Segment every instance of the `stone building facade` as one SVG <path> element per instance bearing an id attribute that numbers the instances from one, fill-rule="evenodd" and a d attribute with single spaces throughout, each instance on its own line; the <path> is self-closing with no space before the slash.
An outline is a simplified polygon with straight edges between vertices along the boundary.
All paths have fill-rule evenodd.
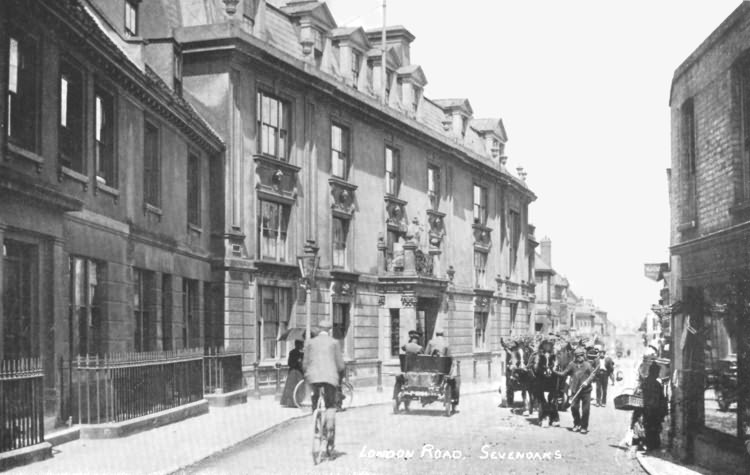
<path id="1" fill-rule="evenodd" d="M 536 292 L 535 311 L 535 331 L 544 334 L 570 329 L 575 308 L 575 300 L 571 301 L 572 293 L 568 279 L 556 271 L 552 266 L 552 244 L 550 239 L 546 237 L 540 241 L 539 251 L 536 255 L 535 267 Z"/>
<path id="2" fill-rule="evenodd" d="M 110 2 L 81 3 L 77 2 L 3 1 L 0 5 L 0 124 L 0 241 L 3 251 L 0 267 L 0 361 L 41 357 L 45 376 L 45 413 L 50 424 L 60 417 L 61 408 L 69 404 L 69 361 L 79 355 L 201 347 L 206 340 L 207 302 L 212 291 L 209 176 L 219 171 L 224 144 L 191 107 L 144 62 L 143 48 L 123 39 L 123 18 L 118 12 L 109 23 L 101 20 Z"/>
<path id="3" fill-rule="evenodd" d="M 49 417 L 60 416 L 69 361 L 77 355 L 219 346 L 242 353 L 245 371 L 285 361 L 289 346 L 278 338 L 286 329 L 305 325 L 306 303 L 297 260 L 307 241 L 315 240 L 320 258 L 310 302 L 313 324 L 330 317 L 348 360 L 365 365 L 380 361 L 394 365 L 409 329 L 421 329 L 425 342 L 442 326 L 456 354 L 472 356 L 500 350 L 500 337 L 533 329 L 535 239 L 529 222 L 529 205 L 536 199 L 521 168 L 515 176 L 506 169 L 506 132 L 501 118 L 475 119 L 469 99 L 432 99 L 425 95 L 426 73 L 410 59 L 411 32 L 401 26 L 387 27 L 384 56 L 378 31 L 339 27 L 324 2 L 185 0 L 65 0 L 60 2 L 11 0 L 0 3 L 0 115 L 3 119 L 0 140 L 0 239 L 3 243 L 0 315 L 0 360 L 40 356 L 44 362 Z"/>
<path id="4" fill-rule="evenodd" d="M 678 457 L 721 470 L 736 470 L 750 462 L 745 445 L 750 438 L 750 327 L 748 316 L 748 274 L 750 270 L 748 243 L 750 236 L 750 89 L 750 4 L 744 2 L 675 70 L 670 94 L 671 120 L 671 162 L 669 186 L 671 211 L 670 299 L 672 303 L 673 392 L 672 411 L 673 450 Z"/>
<path id="5" fill-rule="evenodd" d="M 508 173 L 504 151 L 507 136 L 501 119 L 475 119 L 469 99 L 432 99 L 424 92 L 428 77 L 409 52 L 414 35 L 401 25 L 386 28 L 386 55 L 382 55 L 381 31 L 339 27 L 324 2 L 243 1 L 231 12 L 222 1 L 209 0 L 198 2 L 153 2 L 149 15 L 156 37 L 165 23 L 182 50 L 184 94 L 227 143 L 223 177 L 224 214 L 216 217 L 223 252 L 213 261 L 214 281 L 223 283 L 224 344 L 243 353 L 245 364 L 271 365 L 285 358 L 288 346 L 276 338 L 286 328 L 305 325 L 305 295 L 299 290 L 297 260 L 307 239 L 316 241 L 320 262 L 311 299 L 313 322 L 332 317 L 347 358 L 356 362 L 394 362 L 409 330 L 418 328 L 429 341 L 436 327 L 443 327 L 457 354 L 471 354 L 498 350 L 501 335 L 509 335 L 511 327 L 529 329 L 532 324 L 534 239 L 528 228 L 529 204 L 536 198 L 522 178 Z"/>

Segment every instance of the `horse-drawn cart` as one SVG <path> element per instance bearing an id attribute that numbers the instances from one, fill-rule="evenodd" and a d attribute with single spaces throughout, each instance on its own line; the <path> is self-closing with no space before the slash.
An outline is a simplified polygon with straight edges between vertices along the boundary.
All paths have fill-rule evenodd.
<path id="1" fill-rule="evenodd" d="M 429 356 L 409 354 L 400 356 L 401 369 L 402 373 L 396 377 L 401 380 L 401 389 L 395 394 L 394 405 L 394 413 L 399 413 L 400 407 L 403 402 L 404 411 L 409 412 L 411 401 L 418 400 L 423 406 L 435 402 L 441 402 L 446 416 L 450 416 L 455 410 L 454 397 L 453 391 L 458 383 L 455 377 L 451 377 L 452 357 Z"/>

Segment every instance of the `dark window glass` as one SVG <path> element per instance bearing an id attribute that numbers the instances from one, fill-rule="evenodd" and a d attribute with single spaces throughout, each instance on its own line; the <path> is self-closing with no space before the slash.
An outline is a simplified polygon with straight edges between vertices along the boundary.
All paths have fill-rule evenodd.
<path id="1" fill-rule="evenodd" d="M 84 149 L 83 145 L 84 141 L 83 129 L 84 119 L 84 92 L 83 77 L 80 68 L 63 60 L 60 64 L 60 100 L 59 143 L 60 159 L 61 165 L 80 173 L 86 173 L 83 153 Z"/>
<path id="2" fill-rule="evenodd" d="M 347 179 L 349 164 L 349 131 L 347 128 L 334 124 L 331 129 L 331 149 L 332 175 L 340 178 Z"/>
<path id="3" fill-rule="evenodd" d="M 6 239 L 3 243 L 3 266 L 2 297 L 3 312 L 2 329 L 3 346 L 0 361 L 4 359 L 8 360 L 38 356 L 34 335 L 35 320 L 34 291 L 34 265 L 36 250 L 34 246 Z"/>
<path id="4" fill-rule="evenodd" d="M 8 77 L 7 130 L 8 137 L 11 142 L 25 149 L 36 152 L 37 148 L 36 134 L 37 128 L 37 115 L 39 96 L 38 80 L 37 43 L 35 39 L 19 32 L 11 32 L 8 45 Z"/>
<path id="5" fill-rule="evenodd" d="M 113 96 L 104 90 L 97 88 L 95 95 L 95 122 L 94 126 L 95 140 L 95 163 L 97 179 L 104 184 L 111 187 L 116 187 L 116 170 L 114 148 L 114 103 Z"/>
<path id="6" fill-rule="evenodd" d="M 133 36 L 137 36 L 138 32 L 138 5 L 141 0 L 126 0 L 125 5 L 125 11 L 124 26 L 126 34 Z"/>
<path id="7" fill-rule="evenodd" d="M 400 316 L 399 309 L 390 309 L 390 352 L 392 357 L 398 357 L 400 350 Z"/>
<path id="8" fill-rule="evenodd" d="M 187 188 L 188 212 L 188 223 L 197 226 L 201 226 L 201 162 L 199 157 L 193 153 L 188 153 Z"/>
<path id="9" fill-rule="evenodd" d="M 264 200 L 259 200 L 258 232 L 259 252 L 262 259 L 270 259 L 283 262 L 286 260 L 286 241 L 290 207 L 286 205 Z"/>
<path id="10" fill-rule="evenodd" d="M 400 180 L 400 157 L 399 150 L 386 146 L 385 149 L 385 171 L 386 193 L 394 196 L 398 195 Z"/>
<path id="11" fill-rule="evenodd" d="M 344 219 L 333 217 L 333 267 L 344 268 L 346 267 L 346 254 L 348 231 L 349 221 Z"/>
<path id="12" fill-rule="evenodd" d="M 259 289 L 260 319 L 258 327 L 258 349 L 259 359 L 277 359 L 283 357 L 286 352 L 286 343 L 278 341 L 278 337 L 288 328 L 289 318 L 291 314 L 291 291 L 287 288 L 261 286 Z"/>
<path id="13" fill-rule="evenodd" d="M 199 293 L 199 281 L 191 279 L 183 278 L 183 309 L 182 338 L 183 348 L 196 348 L 201 346 L 200 335 L 200 316 Z"/>
<path id="14" fill-rule="evenodd" d="M 144 165 L 143 171 L 144 175 L 144 199 L 145 203 L 158 207 L 160 206 L 160 177 L 161 159 L 159 149 L 159 129 L 154 125 L 149 122 L 145 122 L 144 131 L 144 151 L 143 155 Z"/>
<path id="15" fill-rule="evenodd" d="M 288 103 L 272 96 L 259 91 L 257 98 L 257 108 L 258 128 L 261 153 L 285 161 L 289 159 L 289 141 L 290 115 Z"/>

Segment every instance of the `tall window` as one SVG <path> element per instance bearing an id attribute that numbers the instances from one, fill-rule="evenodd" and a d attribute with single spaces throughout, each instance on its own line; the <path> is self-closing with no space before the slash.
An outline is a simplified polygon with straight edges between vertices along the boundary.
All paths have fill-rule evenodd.
<path id="1" fill-rule="evenodd" d="M 84 93 L 83 76 L 80 68 L 66 61 L 60 61 L 60 105 L 59 138 L 60 161 L 61 165 L 78 172 L 85 173 L 85 162 L 83 158 L 83 145 L 84 141 L 83 126 L 84 121 L 83 98 Z"/>
<path id="2" fill-rule="evenodd" d="M 487 350 L 486 334 L 488 318 L 488 312 L 474 312 L 474 350 Z"/>
<path id="3" fill-rule="evenodd" d="M 393 358 L 398 357 L 400 350 L 400 314 L 399 309 L 390 309 L 390 353 Z"/>
<path id="4" fill-rule="evenodd" d="M 349 164 L 349 150 L 350 146 L 349 131 L 347 128 L 334 124 L 331 126 L 331 151 L 332 173 L 335 176 L 343 179 L 347 179 Z"/>
<path id="5" fill-rule="evenodd" d="M 152 123 L 146 121 L 144 128 L 144 151 L 143 156 L 144 166 L 143 170 L 144 176 L 144 199 L 145 203 L 158 207 L 160 206 L 160 180 L 161 158 L 159 148 L 159 129 Z"/>
<path id="6" fill-rule="evenodd" d="M 134 269 L 134 285 L 133 304 L 135 324 L 134 340 L 135 342 L 135 351 L 141 352 L 154 350 L 156 339 L 154 296 L 155 273 L 150 271 L 139 269 Z"/>
<path id="7" fill-rule="evenodd" d="M 288 223 L 290 210 L 289 206 L 269 201 L 259 200 L 258 232 L 259 236 L 258 240 L 260 248 L 259 252 L 261 259 L 269 259 L 282 262 L 286 261 L 286 244 Z"/>
<path id="8" fill-rule="evenodd" d="M 114 103 L 113 96 L 100 88 L 96 88 L 95 93 L 95 125 L 94 129 L 95 137 L 95 164 L 97 179 L 104 184 L 113 187 L 116 185 L 114 143 Z"/>
<path id="9" fill-rule="evenodd" d="M 199 284 L 198 280 L 183 278 L 183 312 L 182 339 L 184 348 L 195 348 L 201 346 L 200 337 L 200 313 Z"/>
<path id="10" fill-rule="evenodd" d="M 288 139 L 290 126 L 290 116 L 288 103 L 263 92 L 259 92 L 257 96 L 257 109 L 258 125 L 260 145 L 259 149 L 262 153 L 284 161 L 288 161 L 289 143 Z"/>
<path id="11" fill-rule="evenodd" d="M 509 274 L 512 274 L 516 268 L 517 262 L 517 255 L 520 242 L 521 226 L 520 213 L 511 209 L 509 212 L 509 230 L 510 234 L 509 239 Z"/>
<path id="12" fill-rule="evenodd" d="M 37 44 L 36 40 L 19 32 L 11 32 L 8 45 L 8 73 L 7 132 L 9 141 L 27 150 L 36 151 L 37 147 L 36 133 L 37 129 L 37 113 L 39 97 L 38 81 Z"/>
<path id="13" fill-rule="evenodd" d="M 688 221 L 695 218 L 696 211 L 696 161 L 695 138 L 695 119 L 693 101 L 690 99 L 681 106 L 682 117 L 684 162 L 684 166 L 686 193 L 683 212 L 684 213 L 683 220 Z M 750 137 L 746 135 L 746 145 Z M 744 166 L 749 166 L 750 162 Z"/>
<path id="14" fill-rule="evenodd" d="M 172 331 L 173 319 L 173 280 L 171 275 L 164 273 L 166 274 L 162 274 L 161 297 L 161 307 L 162 343 L 162 350 L 167 351 L 173 349 Z"/>
<path id="15" fill-rule="evenodd" d="M 126 34 L 133 36 L 137 36 L 138 32 L 138 5 L 140 2 L 140 0 L 126 0 L 125 5 L 125 13 L 124 26 Z"/>
<path id="16" fill-rule="evenodd" d="M 398 149 L 386 146 L 385 149 L 385 171 L 386 193 L 392 195 L 397 196 L 398 194 L 400 182 L 400 154 Z"/>
<path id="17" fill-rule="evenodd" d="M 393 73 L 389 71 L 388 70 L 386 74 L 385 95 L 386 99 L 390 98 L 392 83 L 393 85 Z"/>
<path id="18" fill-rule="evenodd" d="M 362 55 L 357 51 L 351 49 L 351 71 L 353 83 L 353 88 L 358 89 L 359 78 L 362 65 Z"/>
<path id="19" fill-rule="evenodd" d="M 102 327 L 103 279 L 104 265 L 88 259 L 77 257 L 70 257 L 70 285 L 71 291 L 70 296 L 71 310 L 70 314 L 72 330 L 72 343 L 74 355 L 99 355 L 103 354 Z"/>
<path id="20" fill-rule="evenodd" d="M 191 152 L 188 154 L 187 167 L 187 193 L 188 223 L 200 227 L 201 223 L 201 161 L 197 154 Z"/>
<path id="21" fill-rule="evenodd" d="M 437 209 L 439 203 L 440 197 L 440 170 L 437 166 L 428 165 L 427 170 L 427 188 L 428 196 L 432 205 L 433 209 Z"/>
<path id="22" fill-rule="evenodd" d="M 332 263 L 334 267 L 342 268 L 346 268 L 346 253 L 349 221 L 341 218 L 333 217 L 333 261 Z"/>
<path id="23" fill-rule="evenodd" d="M 419 104 L 421 97 L 422 92 L 421 88 L 420 88 L 415 85 L 413 85 L 412 94 L 412 100 L 411 109 L 414 114 L 418 113 Z"/>
<path id="24" fill-rule="evenodd" d="M 38 356 L 38 350 L 36 340 L 34 336 L 35 316 L 34 295 L 34 265 L 36 250 L 34 246 L 6 239 L 3 243 L 3 273 L 2 302 L 4 315 L 2 322 L 3 347 L 0 359 L 14 359 Z"/>
<path id="25" fill-rule="evenodd" d="M 291 312 L 291 289 L 276 287 L 260 286 L 259 291 L 260 319 L 258 327 L 258 350 L 259 359 L 276 359 L 285 356 L 286 348 L 284 343 L 278 341 L 278 337 L 287 329 Z"/>
<path id="26" fill-rule="evenodd" d="M 482 289 L 486 288 L 486 275 L 487 253 L 479 251 L 474 251 L 475 287 Z"/>
<path id="27" fill-rule="evenodd" d="M 487 225 L 487 203 L 488 199 L 487 194 L 487 188 L 477 185 L 473 185 L 473 219 L 475 224 Z"/>
<path id="28" fill-rule="evenodd" d="M 333 318 L 332 337 L 340 341 L 343 354 L 349 355 L 348 332 L 350 326 L 349 303 L 333 303 Z"/>
<path id="29" fill-rule="evenodd" d="M 514 328 L 515 330 L 517 316 L 518 304 L 519 303 L 515 302 L 509 304 L 510 312 L 510 322 L 511 332 Z"/>

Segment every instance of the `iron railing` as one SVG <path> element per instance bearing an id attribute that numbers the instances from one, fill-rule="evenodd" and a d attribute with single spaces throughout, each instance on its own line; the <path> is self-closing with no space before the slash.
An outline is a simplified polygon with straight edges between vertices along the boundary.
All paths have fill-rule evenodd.
<path id="1" fill-rule="evenodd" d="M 0 453 L 34 445 L 44 441 L 43 373 L 41 360 L 37 358 L 0 361 Z"/>
<path id="2" fill-rule="evenodd" d="M 71 412 L 79 424 L 98 424 L 108 422 L 120 422 L 192 403 L 203 398 L 203 349 L 187 349 L 163 352 L 124 353 L 95 356 L 77 357 L 73 364 L 74 374 L 71 388 L 76 394 L 77 407 Z"/>
<path id="3" fill-rule="evenodd" d="M 204 358 L 204 393 L 208 394 L 213 393 L 225 393 L 238 390 L 244 388 L 244 380 L 242 372 L 242 357 L 241 353 L 230 353 L 222 348 L 210 348 L 206 350 Z"/>

